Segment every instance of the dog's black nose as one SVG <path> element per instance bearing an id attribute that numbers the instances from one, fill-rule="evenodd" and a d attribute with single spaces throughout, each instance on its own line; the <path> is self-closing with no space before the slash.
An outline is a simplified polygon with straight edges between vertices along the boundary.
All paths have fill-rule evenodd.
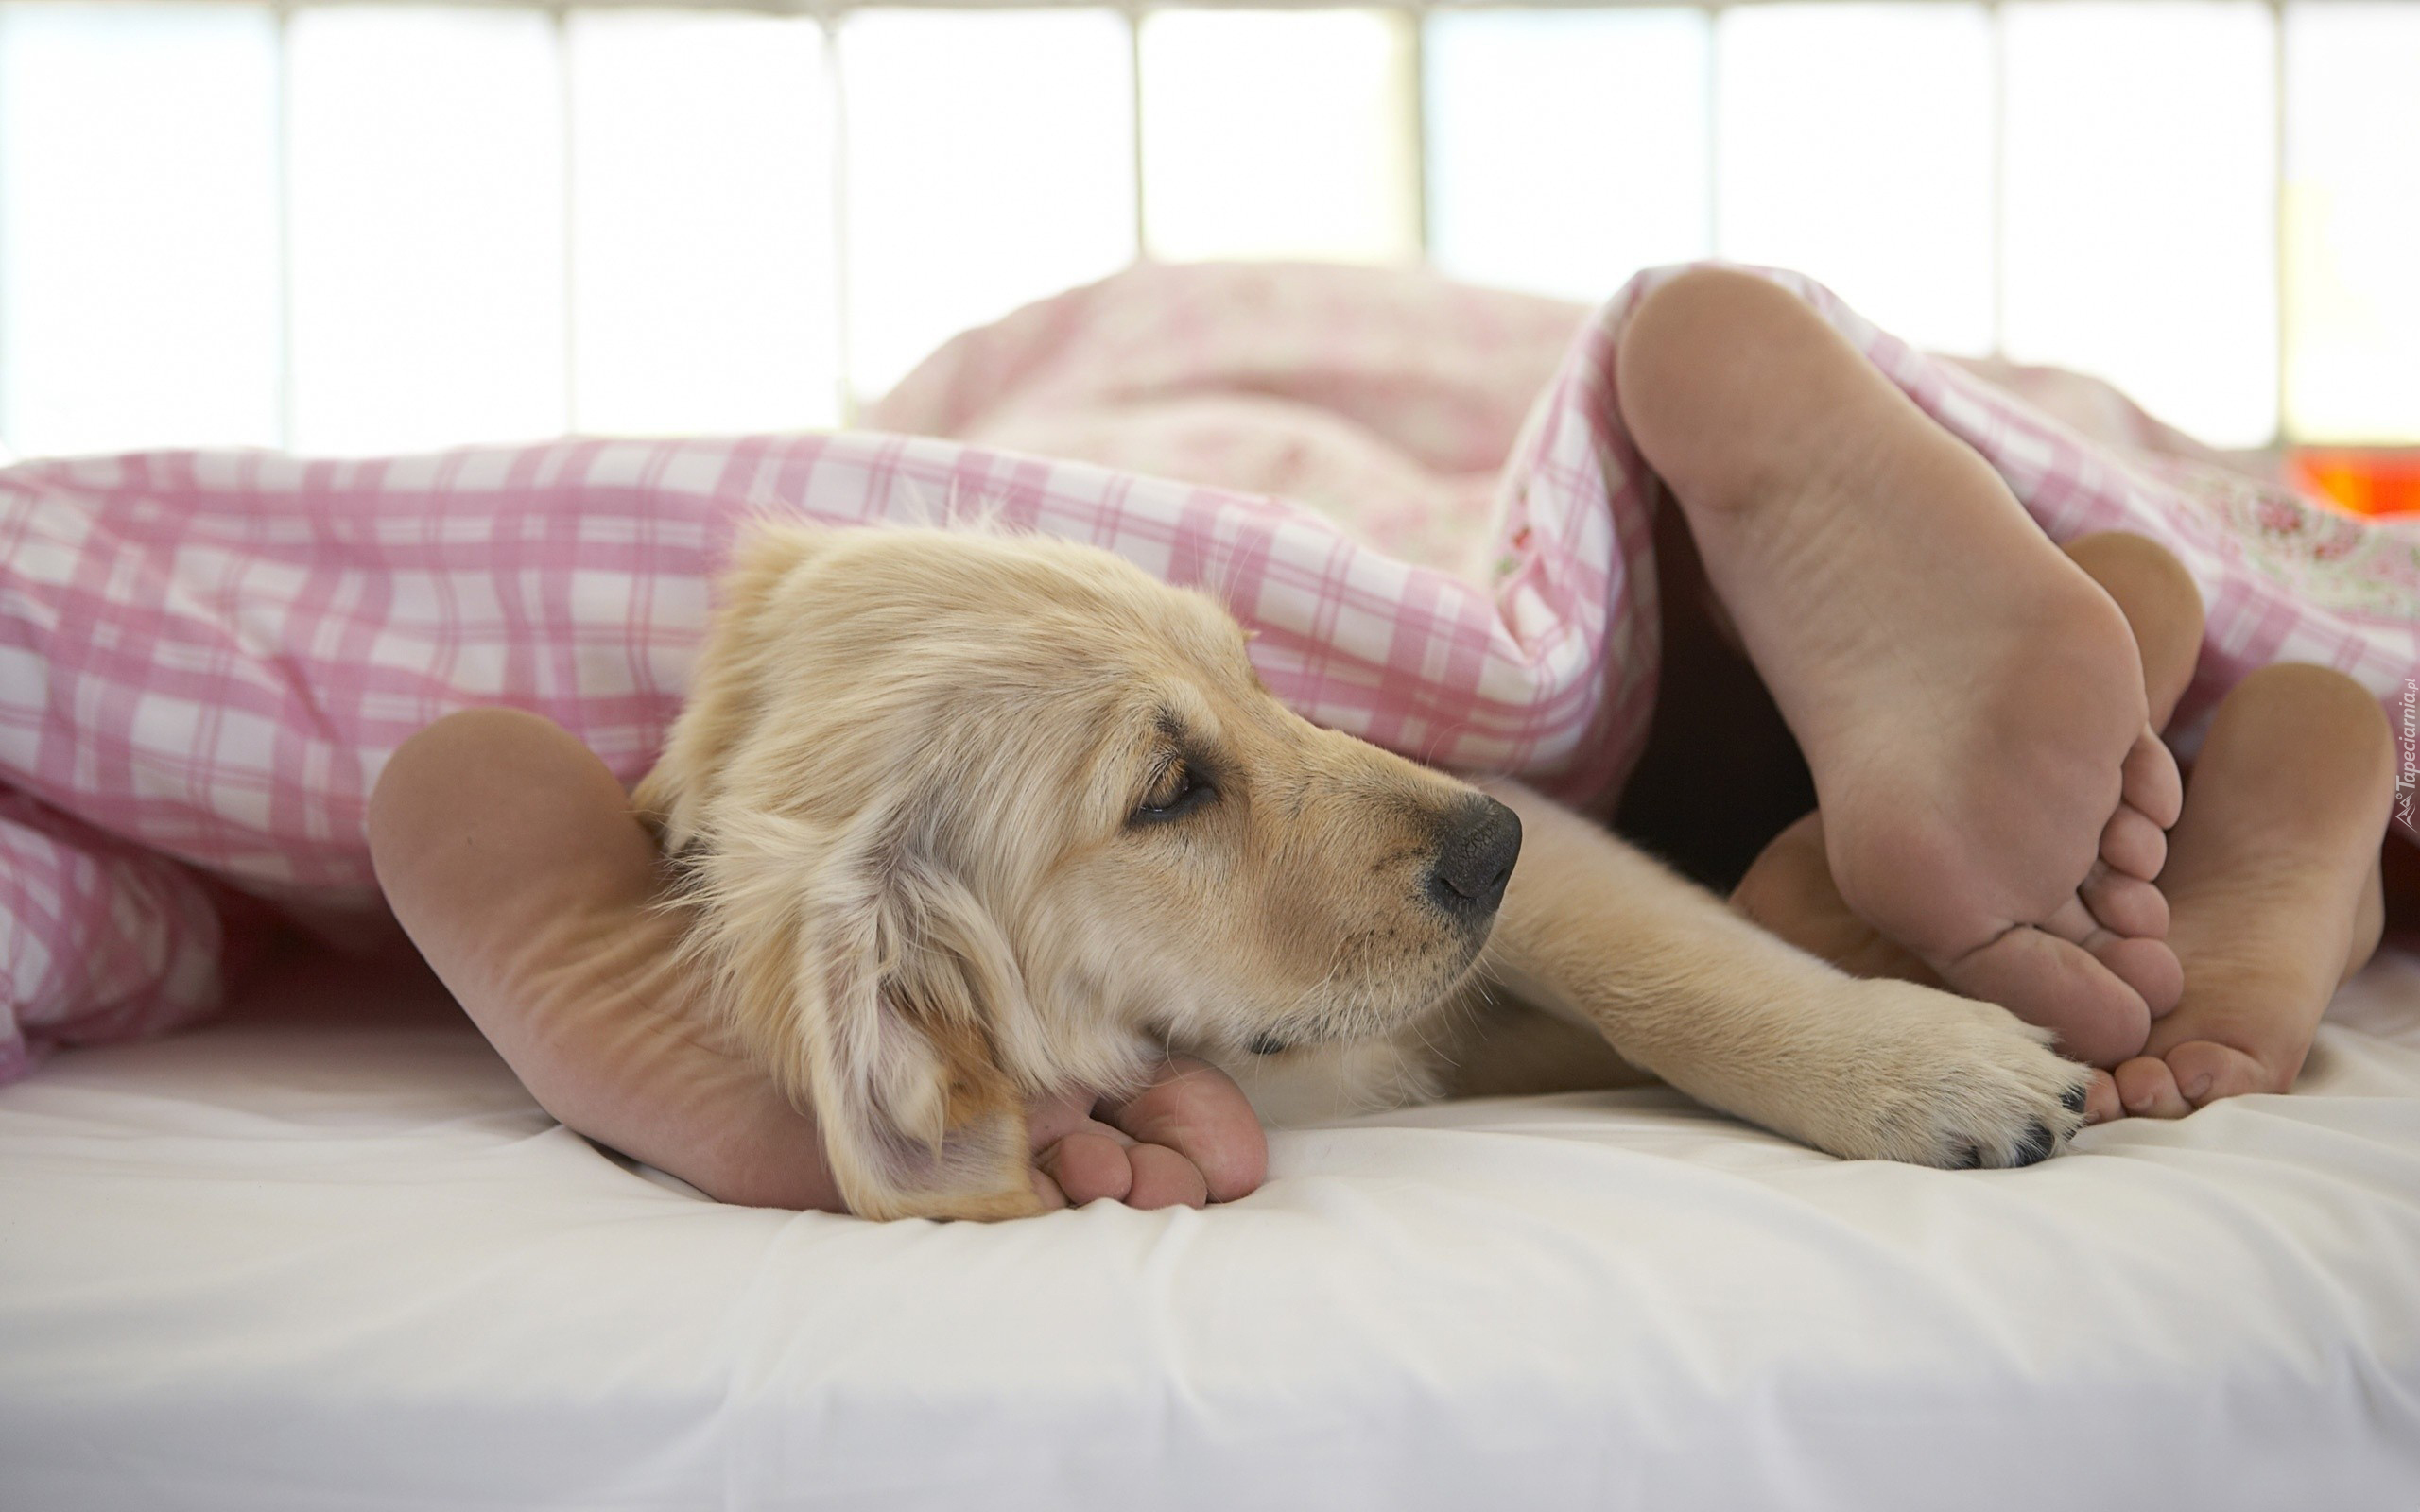
<path id="1" fill-rule="evenodd" d="M 1508 806 L 1482 795 L 1476 795 L 1450 814 L 1442 826 L 1438 851 L 1425 886 L 1429 897 L 1448 913 L 1472 923 L 1487 919 L 1498 908 L 1520 850 L 1522 832 L 1518 816 Z"/>

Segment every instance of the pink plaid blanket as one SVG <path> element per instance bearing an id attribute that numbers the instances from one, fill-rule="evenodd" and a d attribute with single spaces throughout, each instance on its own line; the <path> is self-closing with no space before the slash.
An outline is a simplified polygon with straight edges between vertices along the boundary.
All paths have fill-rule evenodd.
<path id="1" fill-rule="evenodd" d="M 1172 581 L 1206 585 L 1260 632 L 1253 651 L 1269 686 L 1310 717 L 1446 766 L 1520 773 L 1577 804 L 1607 805 L 1642 744 L 1658 660 L 1650 524 L 1656 491 L 1616 419 L 1613 371 L 1629 312 L 1670 269 L 1640 275 L 1599 311 L 1453 286 L 1425 275 L 1320 267 L 1145 267 L 1023 311 L 948 344 L 867 417 L 882 432 L 666 440 L 579 439 L 369 461 L 305 460 L 255 452 L 173 453 L 35 462 L 0 474 L 0 1080 L 22 1074 L 47 1046 L 151 1033 L 208 1012 L 260 903 L 323 922 L 377 915 L 362 815 L 383 760 L 411 732 L 454 708 L 509 702 L 574 730 L 627 782 L 647 769 L 679 704 L 717 568 L 742 520 L 769 507 L 841 523 L 985 517 L 1099 544 Z M 2396 703 L 2420 671 L 2420 535 L 2338 519 L 2164 431 L 2106 391 L 2014 371 L 1996 375 L 2045 403 L 1907 348 L 1804 279 L 1780 273 L 1929 413 L 1992 461 L 2052 537 L 2121 526 L 2163 539 L 2187 562 L 2210 605 L 2209 634 L 2188 716 L 2250 669 L 2281 659 L 2332 663 Z"/>

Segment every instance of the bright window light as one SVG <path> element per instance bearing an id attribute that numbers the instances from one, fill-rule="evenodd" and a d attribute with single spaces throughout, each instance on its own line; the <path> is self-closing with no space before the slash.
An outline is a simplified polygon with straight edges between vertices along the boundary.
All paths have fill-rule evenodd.
<path id="1" fill-rule="evenodd" d="M 1495 10 L 1440 13 L 1429 18 L 1425 42 L 1430 256 L 1442 269 L 1469 281 L 1593 302 L 1602 300 L 1639 268 L 1703 257 L 1708 253 L 1707 21 L 1694 9 L 1612 10 Z"/>
<path id="2" fill-rule="evenodd" d="M 1141 27 L 1146 242 L 1152 256 L 1173 260 L 1288 257 L 1384 263 L 1418 256 L 1418 160 L 1413 120 L 1413 34 L 1409 18 L 1394 12 L 1339 10 L 1311 12 L 1165 11 L 1149 14 Z"/>
<path id="3" fill-rule="evenodd" d="M 1995 347 L 1994 103 L 1992 24 L 1980 5 L 1943 4 L 1824 4 L 1738 6 L 1721 13 L 1718 52 L 1719 250 L 1725 258 L 1793 268 L 1818 278 L 1882 327 L 1921 346 L 1981 355 Z"/>
<path id="4" fill-rule="evenodd" d="M 297 9 L 290 24 L 289 87 L 295 447 L 306 451 L 367 453 L 558 434 L 565 427 L 563 141 L 560 65 L 550 21 L 536 11 L 455 8 L 329 7 Z"/>
<path id="5" fill-rule="evenodd" d="M 76 453 L 166 444 L 275 444 L 279 438 L 279 264 L 275 168 L 275 27 L 265 7 L 126 4 L 12 4 L 0 10 L 0 438 L 18 455 Z"/>
<path id="6" fill-rule="evenodd" d="M 821 26 L 809 19 L 731 13 L 604 10 L 577 12 L 569 21 L 573 192 L 573 425 L 585 432 L 656 433 L 775 430 L 831 425 L 839 420 L 838 307 L 833 267 L 832 94 Z"/>
<path id="7" fill-rule="evenodd" d="M 164 445 L 283 443 L 306 451 L 371 453 L 560 433 L 779 430 L 834 423 L 955 333 L 1150 254 L 1411 262 L 1421 253 L 1466 280 L 1595 301 L 1638 267 L 1712 253 L 1804 268 L 1920 345 L 2077 366 L 2107 376 L 2165 418 L 2222 445 L 2267 442 L 2278 421 L 2311 441 L 2420 444 L 2420 6 L 2317 0 L 1861 0 L 1465 9 L 1277 11 L 1203 6 L 854 10 L 831 28 L 786 6 L 685 8 L 676 0 L 375 4 L 0 0 L 0 456 Z M 2275 161 L 2282 61 L 2287 161 Z"/>
<path id="8" fill-rule="evenodd" d="M 857 397 L 875 398 L 945 338 L 1040 297 L 1107 275 L 1132 261 L 1135 251 L 1132 45 L 1124 20 L 1106 10 L 1006 13 L 875 10 L 851 14 L 839 33 L 847 137 L 847 273 L 850 300 L 850 359 Z"/>
<path id="9" fill-rule="evenodd" d="M 2367 4 L 2307 4 L 2287 9 L 2288 77 L 2287 229 L 2289 323 L 2287 409 L 2291 428 L 2308 439 L 2420 443 L 2420 9 Z"/>
<path id="10" fill-rule="evenodd" d="M 2022 1 L 2005 9 L 2007 129 L 2005 345 L 2011 356 L 2093 370 L 2127 390 L 2155 414 L 2216 445 L 2256 445 L 2271 439 L 2276 416 L 2276 276 L 2274 219 L 2274 27 L 2266 6 L 2234 0 Z"/>

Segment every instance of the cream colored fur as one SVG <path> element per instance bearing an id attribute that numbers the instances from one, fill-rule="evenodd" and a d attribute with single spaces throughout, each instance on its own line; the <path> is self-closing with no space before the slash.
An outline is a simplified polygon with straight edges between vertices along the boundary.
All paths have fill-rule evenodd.
<path id="1" fill-rule="evenodd" d="M 979 533 L 764 525 L 743 542 L 682 720 L 636 797 L 680 862 L 691 949 L 712 968 L 722 1008 L 787 1092 L 817 1114 L 842 1194 L 867 1216 L 1005 1217 L 1034 1211 L 1022 1108 L 1029 1098 L 1072 1087 L 1115 1091 L 1172 1047 L 1231 1070 L 1267 1116 L 1315 1117 L 1469 1091 L 1614 1083 L 1645 1070 L 1711 1104 L 1834 1153 L 1943 1164 L 2014 1161 L 2029 1139 L 2064 1141 L 2080 1121 L 2064 1104 L 2084 1077 L 2002 1009 L 1899 983 L 1855 981 L 1772 938 L 1593 825 L 1512 782 L 1486 786 L 1522 818 L 1526 845 L 1493 932 L 1450 919 L 1425 893 L 1442 826 L 1478 801 L 1464 783 L 1293 715 L 1258 683 L 1236 622 L 1208 598 L 1165 586 L 1108 553 L 1054 540 Z"/>

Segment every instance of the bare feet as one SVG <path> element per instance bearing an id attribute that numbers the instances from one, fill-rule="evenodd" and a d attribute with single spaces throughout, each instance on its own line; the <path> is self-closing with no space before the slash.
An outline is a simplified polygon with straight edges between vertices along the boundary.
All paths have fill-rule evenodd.
<path id="1" fill-rule="evenodd" d="M 2194 769 L 2183 816 L 2168 837 L 2169 862 L 2155 892 L 2186 976 L 2181 1005 L 2153 1024 L 2144 1052 L 2094 1079 L 2086 1108 L 2093 1123 L 2131 1114 L 2177 1117 L 2220 1097 L 2290 1089 L 2335 988 L 2368 959 L 2379 937 L 2383 915 L 2377 854 L 2394 788 L 2394 741 L 2376 700 L 2347 678 L 2324 668 L 2288 664 L 2248 677 L 2223 702 Z M 1926 965 L 1857 918 L 1829 881 L 1819 815 L 1810 815 L 1774 840 L 1742 882 L 1732 902 L 1771 930 L 1858 974 L 1929 981 Z M 2137 537 L 2108 535 L 2080 539 L 2067 550 L 2121 605 L 2142 647 L 2152 716 L 2164 723 L 2191 676 L 2202 621 L 2191 581 L 2165 550 Z"/>
<path id="2" fill-rule="evenodd" d="M 482 709 L 447 717 L 407 741 L 389 763 L 371 803 L 371 844 L 380 881 L 401 922 L 452 992 L 543 1107 L 572 1128 L 681 1177 L 720 1200 L 752 1205 L 842 1211 L 812 1123 L 731 1048 L 674 953 L 680 921 L 656 906 L 658 853 L 611 774 L 575 737 L 533 714 Z M 1118 1107 L 1070 1096 L 1029 1108 L 1038 1191 L 1050 1205 L 1107 1197 L 1148 1208 L 1236 1198 L 1258 1186 L 1267 1147 L 1255 1117 L 1232 1080 L 1200 1061 L 1170 1061 L 1145 1091 Z"/>
<path id="3" fill-rule="evenodd" d="M 1755 859 L 1729 898 L 1730 906 L 1775 936 L 1860 978 L 1896 978 L 1940 988 L 1944 982 L 1923 960 L 1870 924 L 1846 904 L 1831 876 L 1821 810 L 1806 815 L 1778 834 Z"/>
<path id="4" fill-rule="evenodd" d="M 2114 1091 L 2128 1113 L 2176 1118 L 2222 1096 L 2289 1091 L 2301 1068 L 2323 1013 L 2342 980 L 2366 962 L 2378 941 L 2382 921 L 2378 854 L 2394 793 L 2396 754 L 2390 726 L 2374 696 L 2339 672 L 2311 665 L 2281 664 L 2256 672 L 2238 685 L 2222 703 L 2194 767 L 2183 816 L 2170 835 L 2170 860 L 2161 880 L 2173 918 L 2169 937 L 2185 966 L 2185 990 L 2177 1010 L 2154 1024 L 2144 1055 L 2117 1067 Z"/>
<path id="5" fill-rule="evenodd" d="M 2123 532 L 2102 532 L 2077 538 L 2063 548 L 2066 556 L 2104 591 L 2124 615 L 2136 645 L 2144 679 L 2150 730 L 2164 731 L 2196 671 L 2205 618 L 2198 588 L 2174 555 L 2149 538 Z M 2102 835 L 2101 855 L 2080 892 L 2097 919 L 2119 935 L 2165 938 L 2170 912 L 2162 889 L 2141 880 L 2161 878 L 2169 841 L 2136 808 L 2123 804 Z M 2164 784 L 2174 765 L 2163 743 L 2156 764 L 2162 770 L 2147 774 L 2143 781 Z M 2175 993 L 2150 1000 L 2155 1019 L 2174 1005 Z M 2129 756 L 2130 764 L 2150 761 L 2139 745 Z M 2127 855 L 2125 866 L 2112 865 L 2112 856 Z"/>
<path id="6" fill-rule="evenodd" d="M 2152 1015 L 2175 1003 L 2182 971 L 2141 901 L 2104 918 L 2086 884 L 2115 876 L 2151 885 L 2182 798 L 2174 763 L 2152 732 L 2135 637 L 2112 598 L 2048 542 L 1987 463 L 1926 417 L 1795 296 L 1752 275 L 1704 268 L 1665 284 L 1637 311 L 1620 350 L 1619 402 L 1643 453 L 1680 500 L 1712 581 L 1814 770 L 1829 871 L 1853 911 L 1913 951 L 1953 987 L 2055 1031 L 2066 1055 L 2110 1064 L 2142 1048 Z"/>
<path id="7" fill-rule="evenodd" d="M 1831 877 L 1821 812 L 1806 816 L 1768 845 L 1731 896 L 1733 905 L 1770 931 L 1858 976 L 1897 978 L 1941 987 L 1941 978 L 1915 954 L 1876 930 L 1848 906 Z M 2203 620 L 2198 590 L 2171 554 L 2145 538 L 2117 532 L 2082 537 L 2066 547 L 2067 555 L 2108 593 L 2124 614 L 2142 651 L 2150 717 L 2164 725 L 2189 682 L 2198 655 Z M 2167 935 L 2170 912 L 2161 890 L 2103 862 L 2095 865 L 2081 891 L 2097 918 L 2126 933 L 2155 936 Z M 2107 1103 L 2106 1116 L 2117 1116 L 2114 1091 L 2100 1095 L 2105 1077 L 2096 1083 L 2096 1103 Z M 2166 837 L 2153 832 L 2146 848 L 2165 853 Z"/>

